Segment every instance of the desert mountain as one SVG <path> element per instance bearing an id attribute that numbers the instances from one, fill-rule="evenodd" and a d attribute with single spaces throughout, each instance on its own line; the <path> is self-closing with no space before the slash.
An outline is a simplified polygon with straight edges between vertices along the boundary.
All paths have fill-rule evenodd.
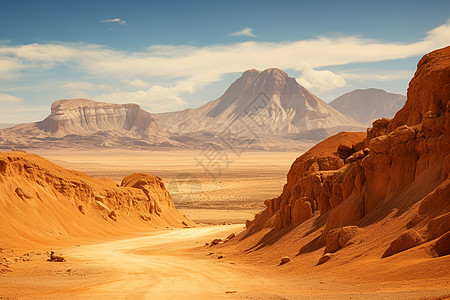
<path id="1" fill-rule="evenodd" d="M 51 146 L 62 147 L 71 147 L 82 144 L 87 147 L 122 146 L 144 146 L 159 145 L 167 140 L 167 134 L 160 128 L 152 115 L 142 109 L 136 104 L 113 104 L 84 99 L 75 99 L 71 100 L 60 100 L 53 103 L 51 107 L 51 114 L 41 122 L 23 124 L 10 128 L 0 130 L 0 143 L 4 148 L 9 146 L 16 147 L 47 147 Z"/>
<path id="2" fill-rule="evenodd" d="M 398 110 L 402 108 L 406 100 L 406 96 L 399 94 L 392 94 L 380 89 L 369 88 L 371 89 L 359 89 L 345 94 L 337 98 L 330 103 L 330 105 L 339 111 L 368 126 L 371 126 L 373 121 L 380 118 L 392 118 Z"/>
<path id="3" fill-rule="evenodd" d="M 240 237 L 246 245 L 244 249 L 249 249 L 251 243 L 259 245 L 258 250 L 267 245 L 265 252 L 260 250 L 258 254 L 287 252 L 289 247 L 293 259 L 306 264 L 312 259 L 319 264 L 325 263 L 336 267 L 359 260 L 368 266 L 372 263 L 382 264 L 388 268 L 394 260 L 409 257 L 420 258 L 421 264 L 409 263 L 409 270 L 433 269 L 431 273 L 440 272 L 436 267 L 442 265 L 448 267 L 450 250 L 450 46 L 427 54 L 418 63 L 417 70 L 409 85 L 406 103 L 393 119 L 378 119 L 367 133 L 341 133 L 323 141 L 298 158 L 292 165 L 287 177 L 287 182 L 280 196 L 266 201 L 267 208 L 246 224 L 248 228 Z M 361 264 L 351 270 L 365 269 Z"/>
<path id="4" fill-rule="evenodd" d="M 41 122 L 23 124 L 10 128 L 0 129 L 0 147 L 7 149 L 13 147 L 18 148 L 79 147 L 90 148 L 105 147 L 128 148 L 148 148 L 174 146 L 193 148 L 203 148 L 210 144 L 235 150 L 248 148 L 270 150 L 303 150 L 311 144 L 343 130 L 350 131 L 365 130 L 364 125 L 343 114 L 327 104 L 298 84 L 295 80 L 279 69 L 270 69 L 263 71 L 251 70 L 244 72 L 242 76 L 232 84 L 221 97 L 198 108 L 159 114 L 151 114 L 143 110 L 137 104 L 111 104 L 84 99 L 60 100 L 53 103 L 50 115 Z"/>
<path id="5" fill-rule="evenodd" d="M 61 242 L 71 240 L 78 237 L 90 238 L 110 236 L 126 233 L 130 230 L 147 230 L 152 227 L 159 226 L 182 226 L 193 223 L 180 215 L 173 205 L 171 197 L 160 178 L 148 174 L 136 173 L 125 177 L 119 187 L 115 182 L 104 179 L 95 179 L 80 172 L 70 171 L 56 165 L 36 155 L 18 151 L 0 153 L 0 214 L 2 218 L 0 225 L 0 233 L 2 246 L 12 246 L 27 243 L 45 243 L 56 239 Z"/>
<path id="6" fill-rule="evenodd" d="M 263 71 L 248 70 L 229 87 L 221 97 L 198 108 L 174 112 L 155 114 L 158 123 L 176 140 L 188 143 L 193 140 L 199 141 L 203 138 L 205 142 L 211 142 L 216 136 L 227 144 L 229 135 L 240 141 L 235 145 L 242 144 L 249 140 L 253 141 L 251 147 L 276 147 L 282 145 L 295 145 L 296 141 L 308 139 L 317 141 L 343 130 L 351 131 L 356 130 L 365 130 L 364 126 L 333 108 L 324 102 L 297 83 L 295 79 L 290 77 L 283 71 L 274 68 Z"/>

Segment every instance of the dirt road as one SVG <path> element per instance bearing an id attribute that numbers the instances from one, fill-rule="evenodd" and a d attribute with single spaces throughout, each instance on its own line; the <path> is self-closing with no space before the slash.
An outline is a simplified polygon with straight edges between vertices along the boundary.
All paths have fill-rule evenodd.
<path id="1" fill-rule="evenodd" d="M 17 262 L 14 271 L 0 276 L 0 299 L 419 299 L 446 294 L 448 290 L 444 287 L 438 288 L 411 287 L 411 284 L 396 282 L 376 286 L 372 283 L 349 281 L 344 278 L 306 273 L 301 274 L 292 270 L 275 266 L 259 267 L 234 262 L 229 258 L 218 259 L 220 249 L 201 247 L 206 242 L 217 237 L 226 237 L 229 233 L 241 230 L 243 225 L 226 225 L 155 231 L 143 236 L 89 245 L 60 249 L 68 259 L 66 263 L 48 263 L 43 256 L 31 256 L 31 262 Z M 211 251 L 216 253 L 208 256 Z"/>
<path id="2" fill-rule="evenodd" d="M 99 244 L 77 248 L 66 254 L 74 260 L 94 262 L 100 266 L 111 268 L 112 276 L 108 276 L 104 282 L 81 291 L 77 291 L 75 296 L 80 298 L 91 297 L 104 297 L 122 299 L 194 299 L 229 298 L 238 291 L 255 290 L 258 286 L 270 284 L 269 280 L 260 277 L 250 278 L 248 273 L 229 263 L 221 263 L 220 260 L 215 261 L 199 259 L 183 256 L 182 251 L 187 248 L 198 246 L 198 241 L 210 236 L 224 236 L 230 232 L 242 229 L 242 225 L 203 227 L 187 229 L 177 229 L 147 236 Z"/>

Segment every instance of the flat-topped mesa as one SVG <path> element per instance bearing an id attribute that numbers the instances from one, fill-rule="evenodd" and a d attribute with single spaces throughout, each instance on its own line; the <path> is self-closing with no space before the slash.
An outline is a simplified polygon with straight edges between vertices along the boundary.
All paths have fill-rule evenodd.
<path id="1" fill-rule="evenodd" d="M 74 99 L 72 100 L 59 100 L 53 103 L 51 107 L 51 113 L 47 118 L 42 121 L 37 123 L 36 127 L 46 132 L 51 132 L 53 136 L 60 137 L 71 134 L 82 135 L 88 135 L 104 131 L 120 131 L 122 134 L 127 132 L 143 136 L 152 134 L 165 135 L 164 131 L 159 128 L 153 116 L 149 113 L 141 109 L 139 105 L 135 104 L 115 104 L 99 102 L 86 99 Z"/>

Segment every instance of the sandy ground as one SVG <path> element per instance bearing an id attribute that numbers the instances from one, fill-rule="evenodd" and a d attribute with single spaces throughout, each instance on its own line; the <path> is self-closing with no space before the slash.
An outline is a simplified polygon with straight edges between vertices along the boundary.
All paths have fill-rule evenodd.
<path id="1" fill-rule="evenodd" d="M 350 280 L 335 275 L 319 274 L 312 274 L 308 276 L 300 276 L 287 268 L 274 265 L 262 267 L 251 266 L 229 258 L 214 247 L 202 246 L 206 242 L 216 237 L 226 237 L 229 233 L 242 230 L 242 225 L 209 226 L 184 229 L 164 230 L 137 237 L 89 245 L 58 249 L 68 259 L 65 263 L 46 262 L 47 255 L 30 254 L 30 261 L 20 261 L 11 265 L 12 272 L 0 276 L 0 299 L 209 299 L 213 298 L 220 299 L 423 299 L 429 297 L 445 295 L 448 290 L 444 283 L 440 290 L 435 287 L 426 288 L 412 286 L 406 282 L 399 281 L 376 285 Z M 219 259 L 220 254 L 225 256 Z"/>
<path id="2" fill-rule="evenodd" d="M 119 183 L 124 176 L 134 172 L 146 172 L 162 177 L 172 194 L 177 207 L 184 213 L 199 223 L 210 224 L 231 224 L 180 229 L 162 228 L 145 233 L 133 233 L 129 236 L 107 241 L 77 240 L 72 247 L 32 249 L 0 249 L 0 299 L 248 299 L 446 299 L 450 296 L 449 282 L 440 280 L 415 281 L 399 276 L 394 280 L 364 279 L 364 270 L 355 269 L 355 276 L 350 276 L 351 268 L 344 274 L 338 270 L 313 268 L 317 260 L 316 252 L 310 253 L 311 261 L 304 266 L 295 263 L 278 266 L 279 256 L 285 250 L 275 249 L 276 256 L 269 260 L 255 255 L 248 256 L 230 247 L 217 246 L 211 247 L 204 245 L 215 238 L 225 238 L 229 233 L 243 230 L 242 223 L 263 208 L 262 202 L 281 193 L 290 165 L 301 153 L 246 152 L 237 157 L 217 177 L 213 177 L 197 164 L 195 158 L 200 154 L 184 151 L 106 151 L 42 151 L 37 153 L 64 167 L 81 171 L 96 177 L 108 177 Z M 51 250 L 61 253 L 67 258 L 67 262 L 55 263 L 46 261 Z M 435 262 L 449 263 L 445 258 Z M 409 266 L 399 265 L 400 270 Z M 389 269 L 395 271 L 396 265 Z"/>
<path id="3" fill-rule="evenodd" d="M 217 159 L 215 166 L 220 166 L 220 170 L 213 167 L 205 168 L 198 163 L 201 159 L 204 166 L 207 160 L 205 154 L 200 151 L 149 151 L 109 150 L 87 151 L 59 150 L 40 150 L 36 153 L 65 168 L 79 171 L 95 177 L 105 177 L 113 179 L 119 184 L 124 177 L 134 172 L 145 172 L 162 178 L 173 198 L 174 204 L 182 212 L 198 223 L 216 224 L 233 223 L 242 223 L 248 219 L 252 219 L 254 214 L 264 209 L 263 203 L 265 199 L 276 197 L 281 194 L 283 186 L 286 182 L 286 175 L 292 163 L 302 153 L 294 152 L 243 152 L 239 155 L 229 152 L 226 157 L 227 162 Z M 211 153 L 207 157 L 214 157 Z"/>

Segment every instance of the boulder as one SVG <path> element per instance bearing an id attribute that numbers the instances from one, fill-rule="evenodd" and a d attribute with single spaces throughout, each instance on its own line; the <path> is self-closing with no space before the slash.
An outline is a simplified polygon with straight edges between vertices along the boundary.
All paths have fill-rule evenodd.
<path id="1" fill-rule="evenodd" d="M 23 200 L 27 200 L 33 198 L 32 194 L 25 189 L 23 188 L 17 187 L 15 190 L 15 192 L 19 198 L 20 197 Z"/>
<path id="2" fill-rule="evenodd" d="M 410 229 L 399 236 L 398 238 L 394 240 L 386 250 L 382 256 L 382 258 L 388 257 L 416 246 L 422 243 L 423 241 L 422 237 L 416 230 L 412 229 Z"/>
<path id="3" fill-rule="evenodd" d="M 325 253 L 333 253 L 349 245 L 351 240 L 363 230 L 356 226 L 346 226 L 339 228 L 333 229 L 329 231 L 326 237 L 326 242 Z"/>
<path id="4" fill-rule="evenodd" d="M 286 257 L 282 257 L 279 265 L 283 265 L 291 261 L 291 259 L 289 257 L 285 256 Z"/>
<path id="5" fill-rule="evenodd" d="M 335 254 L 329 253 L 324 253 L 318 261 L 317 265 L 320 265 L 330 260 L 334 255 Z"/>
<path id="6" fill-rule="evenodd" d="M 450 255 L 450 232 L 447 232 L 447 233 L 443 235 L 433 244 L 431 248 L 432 252 L 435 257 L 439 257 L 443 256 Z"/>

